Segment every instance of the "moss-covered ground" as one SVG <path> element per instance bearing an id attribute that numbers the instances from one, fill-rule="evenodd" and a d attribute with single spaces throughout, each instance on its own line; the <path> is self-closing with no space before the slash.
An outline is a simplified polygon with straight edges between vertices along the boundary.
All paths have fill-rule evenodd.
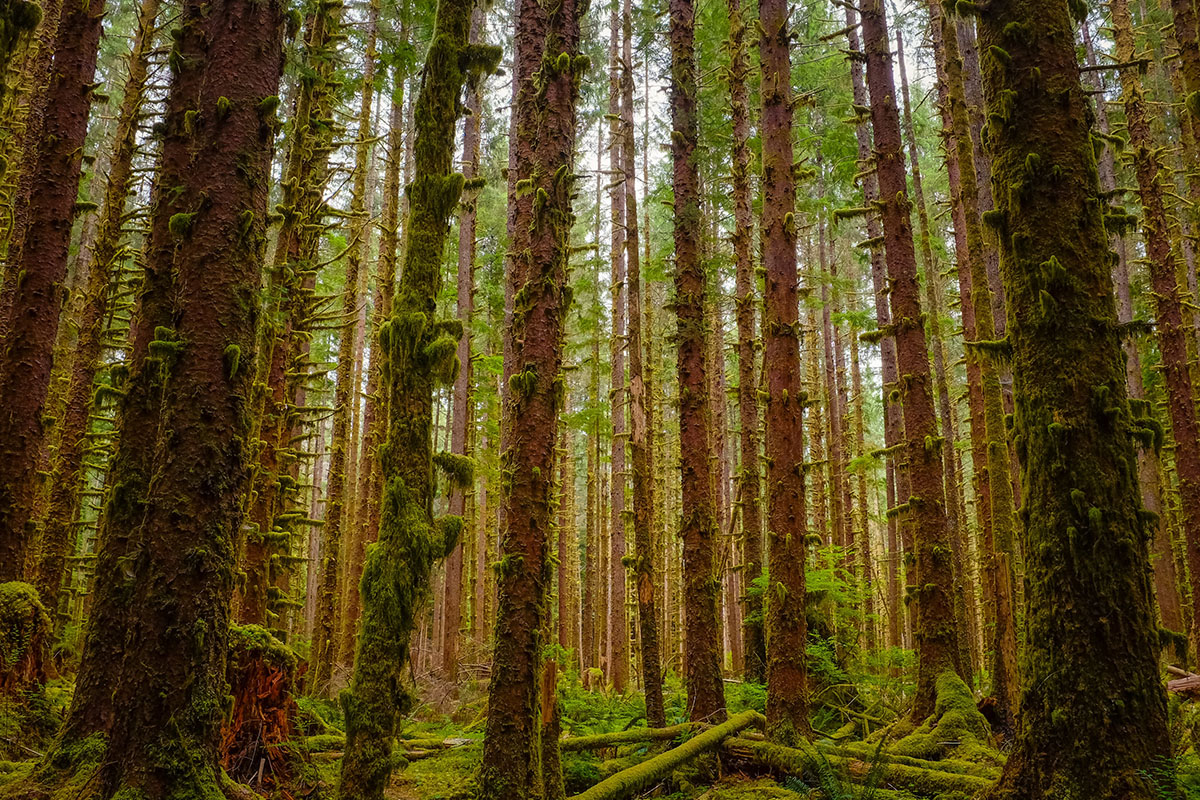
<path id="1" fill-rule="evenodd" d="M 812 718 L 816 734 L 811 746 L 789 751 L 770 768 L 738 752 L 738 742 L 762 741 L 753 731 L 729 745 L 715 777 L 690 767 L 679 768 L 643 796 L 687 800 L 966 800 L 976 793 L 946 789 L 946 775 L 993 781 L 1005 763 L 1004 743 L 996 740 L 975 706 L 975 693 L 952 675 L 939 680 L 939 702 L 933 717 L 917 727 L 906 720 L 904 698 L 909 689 L 899 681 L 880 680 L 877 684 L 833 675 L 815 688 Z M 391 800 L 472 800 L 482 747 L 486 684 L 480 683 L 421 686 L 418 694 L 429 702 L 418 704 L 404 724 L 394 756 L 400 764 L 386 795 Z M 58 679 L 39 690 L 8 701 L 0 709 L 0 790 L 29 773 L 52 740 L 70 702 L 72 685 L 68 679 Z M 334 798 L 345 739 L 345 722 L 337 702 L 299 696 L 294 747 L 304 768 L 305 798 Z M 635 730 L 646 725 L 641 694 L 584 690 L 577 676 L 567 674 L 560 685 L 564 737 L 594 736 Z M 642 762 L 695 734 L 687 731 L 666 742 L 634 742 L 601 749 L 562 753 L 562 763 L 568 796 L 578 794 L 619 771 Z M 1200 800 L 1200 703 L 1173 696 L 1170 709 L 1178 778 L 1188 800 Z M 731 712 L 762 709 L 766 697 L 761 685 L 728 682 L 725 699 Z M 677 680 L 667 680 L 667 725 L 685 722 L 684 692 Z M 1163 787 L 1162 797 L 1171 797 L 1166 769 L 1147 769 L 1146 780 Z M 935 770 L 939 778 L 926 789 L 912 778 L 923 770 Z M 266 800 L 284 800 L 286 793 L 260 795 Z"/>

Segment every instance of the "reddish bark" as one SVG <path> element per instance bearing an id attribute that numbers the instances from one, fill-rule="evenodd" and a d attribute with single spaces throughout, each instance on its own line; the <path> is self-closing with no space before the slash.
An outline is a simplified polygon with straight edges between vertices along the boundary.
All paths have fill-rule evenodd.
<path id="1" fill-rule="evenodd" d="M 700 257 L 701 213 L 696 152 L 698 136 L 697 90 L 694 37 L 695 11 L 692 0 L 670 0 L 671 91 L 670 96 L 672 124 L 671 147 L 673 161 L 676 337 L 678 370 L 682 517 L 679 530 L 683 545 L 683 602 L 686 608 L 684 640 L 688 714 L 690 720 L 714 722 L 725 718 L 717 615 L 719 581 L 716 571 L 717 530 L 713 476 L 709 455 L 710 402 L 707 369 L 707 335 L 705 323 L 705 276 Z"/>
<path id="2" fill-rule="evenodd" d="M 4 291 L 8 295 L 0 356 L 0 395 L 6 398 L 0 417 L 0 582 L 20 579 L 24 573 L 27 550 L 32 541 L 35 506 L 40 489 L 38 468 L 44 434 L 43 414 L 50 382 L 54 347 L 62 309 L 71 234 L 81 170 L 105 0 L 66 3 L 55 37 L 43 118 L 37 139 L 27 142 L 26 176 L 21 179 L 36 188 L 27 200 L 17 205 L 16 237 L 10 249 Z"/>
<path id="3" fill-rule="evenodd" d="M 885 12 L 881 0 L 866 0 L 862 9 L 862 31 L 866 63 L 866 76 L 872 100 L 871 109 L 888 274 L 893 331 L 895 335 L 905 432 L 905 450 L 910 482 L 909 494 L 897 498 L 912 518 L 916 575 L 916 619 L 913 627 L 918 653 L 918 682 L 912 718 L 922 720 L 933 711 L 936 679 L 946 670 L 960 671 L 959 629 L 946 621 L 953 619 L 953 565 L 944 502 L 944 486 L 927 346 L 921 308 L 905 168 Z"/>
<path id="4" fill-rule="evenodd" d="M 805 653 L 807 635 L 805 573 L 807 541 L 803 453 L 803 409 L 806 397 L 802 387 L 799 346 L 799 292 L 796 260 L 795 177 L 793 163 L 793 94 L 791 85 L 790 36 L 787 0 L 759 0 L 763 151 L 762 257 L 765 275 L 763 342 L 763 370 L 766 389 L 765 426 L 769 589 L 767 607 L 767 731 L 773 740 L 792 747 L 809 733 L 806 660 Z"/>

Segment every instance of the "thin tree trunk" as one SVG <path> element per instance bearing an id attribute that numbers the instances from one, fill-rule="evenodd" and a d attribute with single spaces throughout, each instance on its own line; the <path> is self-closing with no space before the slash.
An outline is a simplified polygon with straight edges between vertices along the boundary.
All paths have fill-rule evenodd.
<path id="1" fill-rule="evenodd" d="M 882 0 L 865 0 L 862 10 L 862 30 L 876 154 L 880 201 L 889 281 L 892 328 L 896 343 L 905 434 L 905 451 L 910 483 L 909 491 L 897 497 L 913 524 L 916 583 L 914 637 L 918 643 L 917 689 L 912 712 L 913 720 L 922 720 L 933 712 L 936 680 L 945 670 L 962 671 L 958 627 L 946 622 L 954 619 L 953 592 L 954 573 L 945 508 L 940 446 L 944 446 L 937 433 L 927 345 L 920 303 L 907 184 L 886 19 Z"/>
<path id="2" fill-rule="evenodd" d="M 799 348 L 798 274 L 796 264 L 795 174 L 793 164 L 793 96 L 791 83 L 790 34 L 787 0 L 759 0 L 763 154 L 762 254 L 765 279 L 763 339 L 763 372 L 765 385 L 766 461 L 769 596 L 766 615 L 767 733 L 774 742 L 793 747 L 809 735 L 806 657 L 807 634 L 805 574 L 808 529 L 805 502 L 803 422 L 804 392 L 802 387 Z"/>

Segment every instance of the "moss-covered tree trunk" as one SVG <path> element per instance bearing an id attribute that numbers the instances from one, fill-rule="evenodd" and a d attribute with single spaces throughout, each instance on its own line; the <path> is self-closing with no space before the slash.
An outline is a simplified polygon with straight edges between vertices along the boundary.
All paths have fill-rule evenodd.
<path id="1" fill-rule="evenodd" d="M 776 742 L 793 746 L 809 734 L 806 657 L 806 600 L 805 575 L 808 527 L 805 503 L 803 420 L 805 394 L 802 388 L 799 345 L 798 274 L 796 264 L 795 177 L 793 163 L 793 95 L 791 82 L 790 39 L 787 0 L 759 0 L 763 151 L 763 202 L 761 222 L 764 277 L 763 367 L 765 392 L 768 571 L 770 579 L 766 600 L 767 733 Z"/>
<path id="2" fill-rule="evenodd" d="M 753 227 L 750 178 L 751 154 L 749 145 L 750 119 L 747 80 L 750 67 L 745 41 L 746 29 L 740 0 L 728 0 L 727 5 L 730 26 L 728 75 L 733 135 L 732 194 L 734 205 L 734 228 L 732 236 L 735 270 L 738 377 L 738 399 L 740 463 L 739 477 L 742 527 L 743 639 L 746 679 L 756 682 L 764 682 L 766 659 L 762 595 L 744 590 L 762 573 L 763 557 L 759 413 L 756 376 L 757 336 L 755 328 L 756 284 L 755 267 L 752 253 Z"/>
<path id="3" fill-rule="evenodd" d="M 955 618 L 953 598 L 954 565 L 945 509 L 941 449 L 944 444 L 937 431 L 932 382 L 919 289 L 907 183 L 886 18 L 882 0 L 865 0 L 862 10 L 862 31 L 874 138 L 888 276 L 890 284 L 891 331 L 896 341 L 900 391 L 904 422 L 904 451 L 910 482 L 908 494 L 898 497 L 904 514 L 911 516 L 915 560 L 916 614 L 913 629 L 918 658 L 917 691 L 912 712 L 914 719 L 922 720 L 933 711 L 936 678 L 945 670 L 961 671 L 960 631 Z"/>
<path id="4" fill-rule="evenodd" d="M 466 100 L 466 117 L 463 124 L 463 173 L 466 184 L 459 217 L 458 257 L 456 287 L 457 318 L 463 323 L 464 332 L 458 343 L 457 356 L 461 365 L 453 387 L 453 412 L 450 435 L 450 453 L 466 457 L 468 453 L 468 430 L 474 423 L 472 384 L 473 377 L 470 330 L 475 280 L 476 226 L 475 202 L 480 188 L 477 177 L 482 124 L 482 107 L 480 90 L 471 89 Z M 446 562 L 446 583 L 444 599 L 445 629 L 441 659 L 441 668 L 444 675 L 453 681 L 458 673 L 459 631 L 462 619 L 464 542 L 460 540 Z M 468 486 L 455 485 L 451 488 L 448 512 L 466 520 Z M 478 6 L 473 13 L 470 40 L 477 43 L 484 32 L 484 10 Z"/>
<path id="5" fill-rule="evenodd" d="M 694 721 L 720 721 L 725 717 L 718 621 L 719 580 L 716 571 L 717 526 L 712 468 L 709 457 L 710 398 L 707 370 L 707 335 L 704 310 L 706 281 L 699 248 L 702 223 L 696 153 L 699 122 L 694 38 L 695 10 L 692 0 L 669 0 L 671 64 L 670 100 L 672 123 L 671 148 L 673 162 L 676 338 L 679 392 L 680 459 L 682 516 L 679 530 L 683 545 L 683 603 L 686 608 L 684 641 L 685 682 L 688 694 L 688 717 Z"/>
<path id="6" fill-rule="evenodd" d="M 511 243 L 506 266 L 506 291 L 511 298 L 511 319 L 504 336 L 504 384 L 501 435 L 503 502 L 498 582 L 499 595 L 487 724 L 478 794 L 481 800 L 541 797 L 542 730 L 538 704 L 544 622 L 548 621 L 547 592 L 550 578 L 549 535 L 558 416 L 565 393 L 562 365 L 564 327 L 571 296 L 566 285 L 573 211 L 576 102 L 588 59 L 580 54 L 580 18 L 586 6 L 565 0 L 554 6 L 522 2 L 516 22 L 514 66 L 513 147 L 510 151 L 508 233 Z"/>
<path id="7" fill-rule="evenodd" d="M 44 114 L 35 139 L 27 142 L 23 181 L 37 189 L 15 207 L 16 223 L 13 238 L 7 252 L 3 338 L 0 348 L 0 392 L 6 399 L 0 414 L 0 582 L 22 579 L 34 529 L 35 507 L 40 491 L 39 460 L 46 429 L 44 414 L 51 376 L 53 352 L 64 300 L 72 228 L 80 176 L 105 0 L 66 3 L 53 40 L 53 58 L 46 87 Z"/>
<path id="8" fill-rule="evenodd" d="M 121 413 L 122 434 L 112 476 L 113 487 L 97 571 L 97 595 L 71 713 L 62 735 L 33 778 L 47 781 L 77 771 L 103 795 L 223 797 L 217 748 L 226 692 L 225 661 L 237 531 L 242 518 L 241 492 L 250 462 L 249 433 L 256 317 L 255 303 L 265 239 L 268 170 L 275 126 L 272 114 L 283 63 L 284 8 L 278 3 L 233 1 L 184 5 L 175 40 L 167 109 L 133 367 Z"/>
<path id="9" fill-rule="evenodd" d="M 122 253 L 125 236 L 122 231 L 133 175 L 133 163 L 139 114 L 144 101 L 153 36 L 160 0 L 142 0 L 127 64 L 127 76 L 113 140 L 113 148 L 95 241 L 88 259 L 87 280 L 64 406 L 65 413 L 59 424 L 59 440 L 40 538 L 36 584 L 43 603 L 55 617 L 55 628 L 61 629 L 62 619 L 56 615 L 68 552 L 75 540 L 83 481 L 88 425 L 96 408 L 94 382 L 104 348 L 106 324 L 111 302 L 110 283 Z"/>
<path id="10" fill-rule="evenodd" d="M 992 218 L 1001 248 L 1001 267 L 1007 296 L 1016 406 L 1014 439 L 1023 468 L 1021 516 L 1028 605 L 1019 735 L 993 797 L 1149 798 L 1159 796 L 1144 775 L 1169 755 L 1165 700 L 1157 670 L 1158 647 L 1147 550 L 1149 520 L 1143 515 L 1136 477 L 1135 424 L 1126 401 L 1124 367 L 1108 263 L 1108 249 L 1093 146 L 1075 50 L 1074 25 L 1067 2 L 993 0 L 979 17 L 996 210 Z"/>
<path id="11" fill-rule="evenodd" d="M 622 165 L 625 181 L 625 221 L 627 276 L 626 288 L 628 331 L 630 445 L 632 474 L 633 528 L 636 553 L 633 572 L 638 609 L 640 664 L 645 695 L 647 722 L 652 728 L 665 726 L 663 684 L 655 594 L 656 572 L 651 525 L 652 481 L 648 421 L 646 411 L 645 355 L 647 350 L 643 336 L 642 281 L 638 205 L 635 176 L 634 78 L 632 70 L 632 15 L 631 0 L 624 0 L 622 19 L 623 42 L 622 63 Z"/>
<path id="12" fill-rule="evenodd" d="M 445 244 L 465 178 L 453 170 L 455 132 L 464 86 L 478 81 L 498 61 L 498 50 L 468 43 L 472 0 L 442 0 L 437 7 L 433 33 L 415 105 L 414 177 L 407 190 L 409 207 L 403 265 L 390 319 L 380 333 L 390 422 L 380 458 L 383 487 L 379 541 L 368 549 L 360 590 L 364 605 L 351 688 L 341 697 L 346 717 L 347 742 L 338 795 L 345 800 L 381 800 L 392 770 L 391 752 L 399 717 L 412 703 L 406 684 L 410 642 L 423 596 L 428 592 L 432 566 L 455 546 L 462 524 L 461 517 L 433 518 L 434 476 L 432 399 L 435 385 L 452 383 L 458 368 L 456 352 L 462 324 L 435 318 Z M 436 460 L 451 481 L 461 484 L 471 480 L 471 465 L 465 457 L 441 456 Z"/>

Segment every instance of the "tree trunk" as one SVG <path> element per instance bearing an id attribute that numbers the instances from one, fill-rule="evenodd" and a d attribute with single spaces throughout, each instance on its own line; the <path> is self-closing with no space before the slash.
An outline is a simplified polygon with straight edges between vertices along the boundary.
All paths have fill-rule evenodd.
<path id="1" fill-rule="evenodd" d="M 6 398 L 0 417 L 0 582 L 20 580 L 25 572 L 25 562 L 33 534 L 35 505 L 40 492 L 39 460 L 45 431 L 43 417 L 51 375 L 54 347 L 64 300 L 72 228 L 82 163 L 105 0 L 67 3 L 53 43 L 53 62 L 46 91 L 45 112 L 38 138 L 26 144 L 35 151 L 27 160 L 28 180 L 37 189 L 15 209 L 18 223 L 8 257 L 4 294 L 9 295 L 0 350 L 0 395 Z"/>
<path id="2" fill-rule="evenodd" d="M 774 742 L 795 746 L 809 734 L 806 657 L 807 636 L 805 572 L 808 529 L 805 503 L 803 417 L 805 394 L 802 387 L 799 348 L 798 274 L 796 264 L 795 177 L 793 163 L 793 96 L 791 83 L 790 38 L 787 0 L 759 0 L 763 154 L 762 254 L 765 279 L 763 338 L 763 369 L 766 391 L 765 426 L 769 587 L 766 620 L 767 733 Z"/>
<path id="3" fill-rule="evenodd" d="M 958 626 L 948 623 L 954 619 L 953 591 L 954 571 L 943 495 L 944 489 L 940 449 L 945 443 L 938 437 L 927 345 L 920 302 L 907 184 L 885 12 L 881 0 L 865 0 L 862 10 L 862 30 L 876 154 L 880 200 L 890 292 L 891 332 L 895 335 L 905 435 L 904 448 L 910 482 L 909 491 L 897 497 L 903 512 L 911 517 L 915 559 L 916 615 L 913 629 L 918 651 L 917 688 L 912 714 L 914 720 L 922 720 L 933 711 L 936 679 L 947 669 L 962 673 Z"/>
<path id="4" fill-rule="evenodd" d="M 692 0 L 669 0 L 671 63 L 670 99 L 672 123 L 671 148 L 673 163 L 677 363 L 678 367 L 681 486 L 682 513 L 679 531 L 683 544 L 683 602 L 686 608 L 685 649 L 685 683 L 688 694 L 688 718 L 693 721 L 721 721 L 725 715 L 717 614 L 719 586 L 715 558 L 718 536 L 712 468 L 709 457 L 711 414 L 706 358 L 707 334 L 705 323 L 705 275 L 700 256 L 701 212 L 696 151 L 698 136 L 697 86 L 694 39 L 695 11 Z"/>
<path id="5" fill-rule="evenodd" d="M 1028 611 L 1020 731 L 994 796 L 1046 797 L 1149 798 L 1157 794 L 1143 770 L 1169 755 L 1165 700 L 1158 677 L 1158 646 L 1146 543 L 1149 539 L 1135 475 L 1134 428 L 1129 412 L 1093 148 L 1075 50 L 1074 23 L 1065 4 L 994 0 L 980 16 L 980 44 L 989 61 L 984 74 L 996 208 L 993 219 L 1001 246 L 1001 267 L 1011 314 L 1008 336 L 1013 351 L 1015 412 L 1014 439 L 1024 472 L 1022 511 Z"/>
<path id="6" fill-rule="evenodd" d="M 506 264 L 506 290 L 513 299 L 504 344 L 505 379 L 501 432 L 503 503 L 499 568 L 499 601 L 483 759 L 478 779 L 480 800 L 540 797 L 542 741 L 538 707 L 542 641 L 550 576 L 548 554 L 555 444 L 559 412 L 565 390 L 562 377 L 563 337 L 568 305 L 566 275 L 570 249 L 577 96 L 587 59 L 579 55 L 581 5 L 567 0 L 553 7 L 522 2 L 515 25 L 514 90 L 508 229 L 511 245 Z"/>
<path id="7" fill-rule="evenodd" d="M 632 69 L 632 15 L 631 0 L 624 0 L 623 23 L 622 115 L 626 248 L 628 271 L 627 289 L 629 333 L 628 345 L 629 359 L 630 434 L 632 477 L 633 524 L 636 555 L 633 571 L 638 608 L 640 663 L 645 696 L 647 723 L 652 727 L 664 727 L 665 715 L 655 589 L 656 578 L 651 525 L 652 479 L 646 408 L 645 358 L 646 348 L 643 342 L 642 279 L 637 197 L 635 177 L 634 80 Z"/>
<path id="8" fill-rule="evenodd" d="M 104 347 L 105 324 L 111 301 L 110 284 L 125 239 L 122 228 L 133 179 L 133 164 L 139 114 L 144 102 L 149 58 L 160 0 L 143 0 L 127 64 L 127 78 L 113 141 L 113 149 L 96 237 L 88 260 L 87 283 L 70 374 L 48 502 L 42 528 L 36 586 L 44 604 L 54 617 L 55 630 L 60 630 L 64 618 L 57 612 L 67 556 L 75 543 L 85 471 L 88 426 L 96 407 L 94 384 Z"/>
<path id="9" fill-rule="evenodd" d="M 747 82 L 750 66 L 745 42 L 746 30 L 740 0 L 728 0 L 730 65 L 729 82 L 733 135 L 732 192 L 734 203 L 734 228 L 732 237 L 735 263 L 736 319 L 738 334 L 738 407 L 740 430 L 740 472 L 739 477 L 742 524 L 743 640 L 746 679 L 753 682 L 764 682 L 766 658 L 762 595 L 748 589 L 762 573 L 762 530 L 759 415 L 755 361 L 757 340 L 755 328 L 756 282 L 752 251 L 753 223 L 751 204 L 751 183 L 750 120 Z"/>
<path id="10" fill-rule="evenodd" d="M 217 746 L 225 684 L 226 645 L 235 554 L 234 537 L 242 518 L 241 488 L 249 465 L 249 405 L 254 377 L 255 307 L 266 232 L 267 188 L 274 120 L 261 112 L 275 97 L 283 65 L 284 10 L 279 3 L 231 1 L 184 5 L 174 45 L 178 58 L 169 93 L 134 362 L 121 415 L 123 433 L 114 465 L 107 526 L 98 566 L 97 596 L 70 716 L 62 735 L 34 777 L 68 779 L 74 769 L 86 770 L 101 796 L 134 795 L 161 797 L 192 793 L 221 794 Z M 94 734 L 104 736 L 104 754 L 79 744 Z"/>
<path id="11" fill-rule="evenodd" d="M 433 457 L 432 404 L 435 385 L 452 383 L 457 371 L 457 340 L 462 334 L 460 322 L 435 320 L 436 303 L 441 283 L 441 260 L 450 229 L 450 217 L 458 205 L 465 179 L 453 171 L 454 141 L 463 85 L 473 85 L 498 62 L 498 49 L 468 43 L 472 4 L 470 0 L 440 3 L 413 116 L 421 121 L 414 145 L 414 178 L 408 188 L 409 208 L 403 267 L 391 318 L 383 330 L 384 383 L 389 395 L 389 424 L 380 471 L 386 478 L 382 500 L 379 542 L 367 555 L 362 582 L 363 615 L 351 687 L 343 696 L 347 738 L 338 796 L 350 800 L 381 800 L 392 771 L 391 750 L 399 718 L 412 704 L 406 686 L 410 639 L 416 626 L 419 601 L 428 590 L 433 564 L 454 548 L 462 528 L 461 516 L 432 517 L 434 461 L 452 483 L 465 484 L 471 480 L 471 462 L 464 457 Z"/>

